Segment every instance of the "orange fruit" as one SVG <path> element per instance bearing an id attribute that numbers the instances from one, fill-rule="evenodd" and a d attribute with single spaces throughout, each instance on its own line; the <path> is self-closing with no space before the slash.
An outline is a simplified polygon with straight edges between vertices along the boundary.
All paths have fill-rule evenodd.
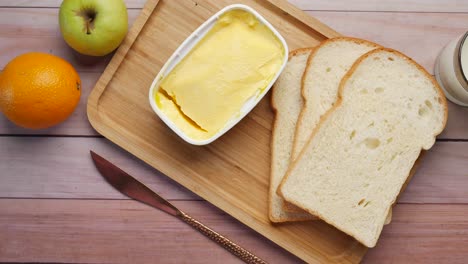
<path id="1" fill-rule="evenodd" d="M 35 129 L 47 128 L 57 124 L 69 117 L 76 107 L 79 101 L 81 93 L 81 81 L 78 74 L 71 64 L 64 60 L 56 56 L 44 53 L 39 53 L 34 52 L 21 55 L 15 58 L 7 64 L 0 76 L 0 109 L 9 120 L 18 125 L 26 128 Z"/>

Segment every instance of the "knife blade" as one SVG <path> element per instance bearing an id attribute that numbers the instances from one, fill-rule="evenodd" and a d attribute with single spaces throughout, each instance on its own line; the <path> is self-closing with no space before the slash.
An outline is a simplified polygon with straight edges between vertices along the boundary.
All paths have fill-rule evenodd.
<path id="1" fill-rule="evenodd" d="M 163 211 L 178 218 L 191 226 L 195 229 L 215 242 L 242 260 L 246 263 L 268 263 L 247 250 L 203 224 L 177 208 L 169 202 L 154 192 L 145 185 L 118 167 L 94 152 L 90 151 L 92 159 L 97 169 L 106 181 L 117 190 L 128 197 Z"/>
<path id="2" fill-rule="evenodd" d="M 148 205 L 159 209 L 173 216 L 177 216 L 180 212 L 177 208 L 161 197 L 146 186 L 116 166 L 94 152 L 90 151 L 91 155 L 96 167 L 105 180 L 116 189 L 130 198 L 131 198 L 144 203 Z"/>

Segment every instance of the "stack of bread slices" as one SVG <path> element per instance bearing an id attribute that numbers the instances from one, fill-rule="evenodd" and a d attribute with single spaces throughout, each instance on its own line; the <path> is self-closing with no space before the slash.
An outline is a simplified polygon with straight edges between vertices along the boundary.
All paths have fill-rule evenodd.
<path id="1" fill-rule="evenodd" d="M 361 39 L 339 37 L 324 41 L 318 47 L 299 49 L 291 52 L 288 63 L 273 88 L 272 103 L 275 115 L 271 145 L 272 151 L 269 218 L 273 222 L 300 221 L 321 219 L 352 236 L 367 247 L 374 247 L 385 224 L 390 221 L 392 206 L 414 171 L 415 164 L 422 151 L 432 147 L 436 137 L 445 127 L 447 116 L 447 107 L 445 98 L 434 78 L 419 65 L 401 53 Z"/>

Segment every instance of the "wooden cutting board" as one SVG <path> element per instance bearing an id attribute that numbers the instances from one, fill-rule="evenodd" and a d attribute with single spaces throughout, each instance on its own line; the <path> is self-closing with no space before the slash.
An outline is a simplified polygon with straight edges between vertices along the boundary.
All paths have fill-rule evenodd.
<path id="1" fill-rule="evenodd" d="M 163 173 L 305 261 L 310 262 L 359 262 L 367 249 L 350 237 L 321 221 L 280 224 L 271 224 L 268 218 L 268 194 L 270 159 L 270 139 L 273 114 L 270 108 L 270 95 L 266 96 L 257 107 L 232 130 L 210 145 L 201 147 L 187 144 L 168 128 L 151 110 L 148 100 L 148 92 L 153 79 L 169 57 L 182 41 L 204 21 L 224 6 L 235 3 L 243 3 L 252 7 L 265 17 L 285 38 L 291 50 L 301 47 L 314 46 L 325 39 L 340 35 L 334 31 L 283 0 L 258 1 L 250 0 L 212 0 L 149 0 L 128 35 L 99 80 L 88 99 L 88 116 L 91 123 L 98 132 Z"/>

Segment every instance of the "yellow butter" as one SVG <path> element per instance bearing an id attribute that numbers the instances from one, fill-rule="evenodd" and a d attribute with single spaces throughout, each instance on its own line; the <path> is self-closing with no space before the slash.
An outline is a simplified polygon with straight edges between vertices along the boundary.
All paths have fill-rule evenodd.
<path id="1" fill-rule="evenodd" d="M 241 10 L 233 10 L 225 13 L 221 16 L 213 27 L 185 58 L 160 82 L 160 89 L 155 98 L 159 108 L 187 135 L 192 139 L 201 140 L 210 138 L 220 130 L 233 118 L 240 113 L 241 108 L 248 99 L 261 93 L 280 69 L 284 58 L 284 48 L 281 42 L 268 27 L 259 22 L 251 13 Z"/>

